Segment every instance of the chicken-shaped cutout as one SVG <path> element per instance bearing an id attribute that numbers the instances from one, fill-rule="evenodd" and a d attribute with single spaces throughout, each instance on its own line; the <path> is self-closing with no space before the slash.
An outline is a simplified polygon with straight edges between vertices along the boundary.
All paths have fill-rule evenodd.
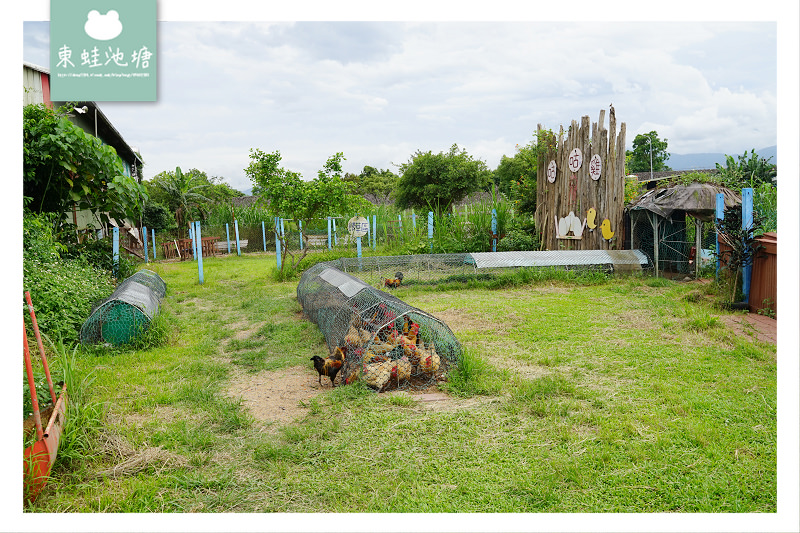
<path id="1" fill-rule="evenodd" d="M 610 223 L 609 219 L 604 219 L 600 226 L 602 233 L 603 238 L 606 240 L 610 240 L 613 238 L 614 234 L 610 227 Z"/>
<path id="2" fill-rule="evenodd" d="M 591 232 L 597 227 L 596 220 L 596 213 L 597 215 L 596 208 L 592 207 L 587 210 L 586 224 Z"/>

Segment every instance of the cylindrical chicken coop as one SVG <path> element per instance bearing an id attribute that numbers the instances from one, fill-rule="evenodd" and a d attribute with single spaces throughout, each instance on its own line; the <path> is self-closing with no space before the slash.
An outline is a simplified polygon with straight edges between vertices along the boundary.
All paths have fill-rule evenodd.
<path id="1" fill-rule="evenodd" d="M 166 295 L 166 284 L 158 274 L 149 270 L 143 269 L 121 282 L 111 295 L 94 306 L 89 317 L 81 327 L 80 338 L 82 344 L 87 344 L 103 342 L 115 345 L 127 343 L 133 340 L 146 330 L 159 311 L 160 300 Z"/>
<path id="2" fill-rule="evenodd" d="M 305 315 L 320 327 L 332 356 L 344 360 L 340 374 L 343 382 L 348 384 L 360 379 L 378 391 L 400 388 L 423 388 L 446 378 L 448 372 L 457 366 L 462 355 L 462 347 L 448 326 L 435 317 L 367 284 L 327 263 L 320 263 L 305 271 L 297 287 L 297 295 Z"/>

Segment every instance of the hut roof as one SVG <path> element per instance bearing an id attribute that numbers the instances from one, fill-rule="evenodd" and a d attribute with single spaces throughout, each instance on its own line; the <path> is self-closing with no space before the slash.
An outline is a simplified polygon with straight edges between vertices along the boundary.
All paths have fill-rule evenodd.
<path id="1" fill-rule="evenodd" d="M 634 201 L 630 207 L 630 211 L 648 210 L 664 218 L 671 219 L 673 211 L 683 211 L 696 218 L 703 220 L 713 220 L 716 210 L 716 197 L 718 193 L 724 194 L 725 208 L 742 203 L 740 195 L 732 190 L 722 186 L 708 183 L 692 183 L 688 185 L 675 185 L 664 188 L 652 189 L 647 191 Z"/>

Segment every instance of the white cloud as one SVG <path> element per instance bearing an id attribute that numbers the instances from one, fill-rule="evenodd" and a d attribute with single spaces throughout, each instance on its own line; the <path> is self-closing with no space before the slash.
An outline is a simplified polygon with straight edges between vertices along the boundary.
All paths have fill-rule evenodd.
<path id="1" fill-rule="evenodd" d="M 284 166 L 313 179 L 330 154 L 345 152 L 345 172 L 359 172 L 365 164 L 385 169 L 408 160 L 415 150 L 444 151 L 456 142 L 493 168 L 503 154 L 513 155 L 516 145 L 529 143 L 538 123 L 554 130 L 586 115 L 596 122 L 600 110 L 614 104 L 618 122 L 627 122 L 629 147 L 636 134 L 656 129 L 674 153 L 721 151 L 734 152 L 776 144 L 776 96 L 775 23 L 564 23 L 556 22 L 482 23 L 196 23 L 170 22 L 159 24 L 159 103 L 150 105 L 102 103 L 103 108 L 129 143 L 139 146 L 146 161 L 146 176 L 181 165 L 220 175 L 242 188 L 250 187 L 244 173 L 250 148 L 282 152 Z M 757 65 L 755 75 L 740 67 L 739 58 L 749 60 L 760 55 L 768 58 Z M 26 38 L 26 47 L 35 48 L 35 40 Z"/>

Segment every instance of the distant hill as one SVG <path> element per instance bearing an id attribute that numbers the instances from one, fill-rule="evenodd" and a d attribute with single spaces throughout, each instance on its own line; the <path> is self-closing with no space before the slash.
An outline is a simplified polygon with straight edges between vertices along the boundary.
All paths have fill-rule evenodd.
<path id="1" fill-rule="evenodd" d="M 697 153 L 693 154 L 671 154 L 666 164 L 674 170 L 695 170 L 712 169 L 716 168 L 716 163 L 725 166 L 725 153 Z M 772 157 L 770 162 L 777 165 L 777 146 L 763 148 L 755 150 L 759 157 L 768 159 Z M 744 151 L 737 153 L 727 153 L 736 158 L 744 153 Z M 747 150 L 748 154 L 751 151 Z"/>

